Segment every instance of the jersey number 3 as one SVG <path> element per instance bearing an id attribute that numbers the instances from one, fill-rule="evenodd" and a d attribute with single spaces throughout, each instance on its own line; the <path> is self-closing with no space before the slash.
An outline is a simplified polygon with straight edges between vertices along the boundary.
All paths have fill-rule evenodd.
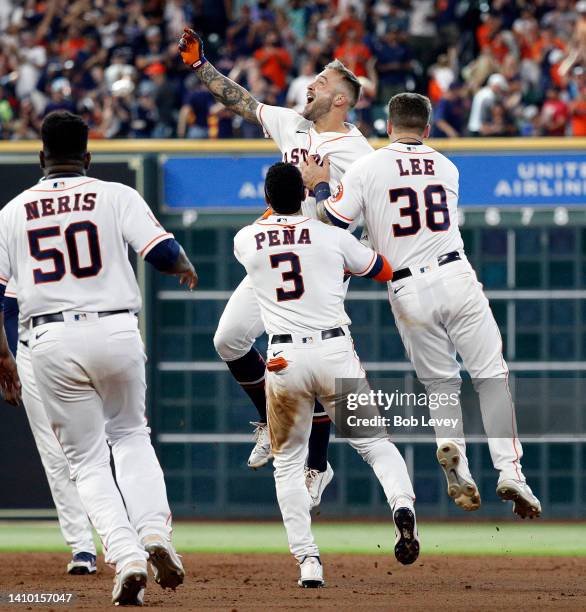
<path id="1" fill-rule="evenodd" d="M 423 192 L 426 215 L 426 225 L 432 232 L 446 231 L 450 226 L 450 219 L 445 188 L 441 185 L 429 185 Z M 417 233 L 422 227 L 419 209 L 419 200 L 417 192 L 409 187 L 390 189 L 389 194 L 392 205 L 402 198 L 407 199 L 407 205 L 399 209 L 400 216 L 409 218 L 409 224 L 403 225 L 398 223 L 392 225 L 394 237 L 400 237 L 411 236 Z"/>
<path id="2" fill-rule="evenodd" d="M 277 301 L 279 302 L 299 299 L 303 295 L 305 290 L 299 257 L 295 253 L 289 252 L 270 255 L 271 268 L 279 268 L 282 263 L 288 263 L 291 269 L 282 273 L 283 282 L 293 282 L 293 288 L 289 290 L 278 288 L 276 290 Z"/>
<path id="3" fill-rule="evenodd" d="M 88 220 L 70 224 L 64 232 L 71 272 L 77 278 L 84 278 L 96 276 L 102 268 L 102 261 L 99 243 L 97 226 Z M 31 256 L 38 261 L 53 261 L 53 271 L 44 271 L 39 268 L 33 269 L 34 284 L 39 284 L 59 281 L 65 276 L 66 271 L 64 254 L 56 248 L 42 248 L 41 241 L 47 238 L 60 236 L 61 230 L 58 225 L 34 230 L 29 230 L 28 235 Z M 89 256 L 89 264 L 81 266 L 78 246 L 78 234 L 86 233 Z"/>

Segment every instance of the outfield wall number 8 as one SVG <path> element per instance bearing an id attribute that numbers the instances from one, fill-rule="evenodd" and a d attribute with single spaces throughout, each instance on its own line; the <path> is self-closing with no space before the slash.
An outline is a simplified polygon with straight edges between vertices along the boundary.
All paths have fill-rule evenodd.
<path id="1" fill-rule="evenodd" d="M 400 237 L 415 235 L 422 227 L 419 211 L 419 198 L 417 192 L 410 187 L 396 188 L 389 191 L 390 202 L 394 204 L 404 197 L 409 203 L 399 209 L 400 216 L 409 219 L 409 225 L 392 224 L 393 236 Z M 450 226 L 450 219 L 445 188 L 441 185 L 429 185 L 424 189 L 423 196 L 426 212 L 426 226 L 432 231 L 446 231 Z"/>

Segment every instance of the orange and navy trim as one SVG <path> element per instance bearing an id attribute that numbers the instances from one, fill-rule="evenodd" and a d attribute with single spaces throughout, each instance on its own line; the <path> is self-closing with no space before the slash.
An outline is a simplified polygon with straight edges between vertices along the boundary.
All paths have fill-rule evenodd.
<path id="1" fill-rule="evenodd" d="M 140 256 L 143 257 L 159 242 L 165 239 L 174 237 L 172 233 L 164 232 L 151 240 L 139 253 Z"/>
<path id="2" fill-rule="evenodd" d="M 354 275 L 373 279 L 379 282 L 387 282 L 392 279 L 393 271 L 387 259 L 383 256 L 373 251 L 373 256 L 367 268 L 359 273 L 354 273 Z"/>

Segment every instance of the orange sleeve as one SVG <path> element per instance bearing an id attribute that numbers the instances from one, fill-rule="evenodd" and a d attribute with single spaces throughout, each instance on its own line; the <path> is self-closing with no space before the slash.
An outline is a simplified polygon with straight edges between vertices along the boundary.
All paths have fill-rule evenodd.
<path id="1" fill-rule="evenodd" d="M 392 280 L 393 270 L 387 259 L 382 255 L 380 255 L 383 263 L 383 266 L 381 270 L 377 275 L 373 277 L 375 281 L 383 282 L 387 282 Z"/>

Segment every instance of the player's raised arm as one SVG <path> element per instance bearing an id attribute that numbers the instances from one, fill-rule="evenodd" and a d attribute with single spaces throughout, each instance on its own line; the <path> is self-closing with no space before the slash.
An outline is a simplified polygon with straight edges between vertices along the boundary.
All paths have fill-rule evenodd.
<path id="1" fill-rule="evenodd" d="M 230 110 L 247 120 L 254 123 L 260 123 L 255 112 L 260 103 L 245 89 L 227 77 L 221 74 L 204 56 L 202 38 L 193 30 L 186 27 L 178 45 L 180 54 L 184 63 L 195 71 L 199 79 L 208 89 L 215 99 L 223 104 Z"/>

